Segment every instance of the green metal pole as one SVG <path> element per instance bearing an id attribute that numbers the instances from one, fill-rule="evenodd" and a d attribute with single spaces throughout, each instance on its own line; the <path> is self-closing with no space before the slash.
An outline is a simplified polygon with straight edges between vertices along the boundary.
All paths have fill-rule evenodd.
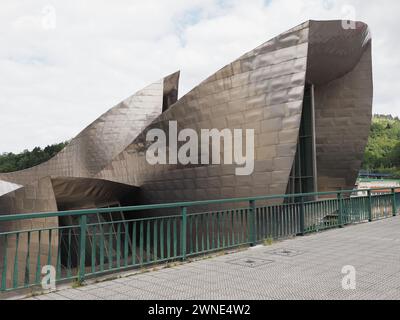
<path id="1" fill-rule="evenodd" d="M 339 210 L 338 219 L 338 223 L 340 228 L 343 228 L 344 224 L 343 219 L 344 210 L 343 205 L 343 197 L 341 192 L 340 191 L 337 195 L 338 200 L 339 204 Z"/>
<path id="2" fill-rule="evenodd" d="M 397 216 L 397 210 L 396 195 L 396 189 L 394 188 L 392 188 L 392 192 L 393 196 L 392 200 L 393 204 L 392 202 L 393 206 L 393 215 L 394 217 Z"/>
<path id="3" fill-rule="evenodd" d="M 181 210 L 182 219 L 181 230 L 181 241 L 182 255 L 182 259 L 185 260 L 186 260 L 187 248 L 187 207 L 182 207 Z"/>
<path id="4" fill-rule="evenodd" d="M 4 235 L 4 250 L 3 255 L 4 253 L 3 260 L 3 266 L 1 282 L 1 286 L 0 291 L 5 291 L 7 286 L 7 274 L 8 266 L 7 262 L 8 252 L 8 234 Z"/>
<path id="5" fill-rule="evenodd" d="M 305 235 L 305 203 L 303 195 L 300 199 L 300 235 L 303 236 Z"/>
<path id="6" fill-rule="evenodd" d="M 85 267 L 86 247 L 86 240 L 87 220 L 87 216 L 83 214 L 80 218 L 80 248 L 79 252 L 80 258 L 80 264 L 79 273 L 78 277 L 80 282 L 83 282 L 85 278 Z"/>
<path id="7" fill-rule="evenodd" d="M 371 190 L 368 190 L 368 210 L 369 222 L 372 222 L 373 221 L 372 210 L 372 197 Z"/>
<path id="8" fill-rule="evenodd" d="M 255 213 L 256 211 L 255 202 L 256 201 L 252 200 L 250 201 L 249 202 L 249 207 L 250 205 L 248 224 L 249 222 L 249 241 L 251 246 L 255 246 L 256 244 L 255 224 Z"/>

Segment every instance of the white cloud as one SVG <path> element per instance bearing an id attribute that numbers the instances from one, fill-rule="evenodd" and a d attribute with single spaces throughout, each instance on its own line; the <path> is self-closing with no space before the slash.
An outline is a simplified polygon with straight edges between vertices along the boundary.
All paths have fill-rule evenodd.
<path id="1" fill-rule="evenodd" d="M 342 8 L 345 4 L 356 7 L 356 18 L 370 24 L 373 33 L 375 93 L 375 112 L 400 115 L 400 85 L 397 79 L 400 63 L 398 59 L 400 45 L 397 39 L 399 2 L 395 0 L 371 1 L 351 0 L 347 1 L 317 0 L 234 0 L 230 1 L 212 0 L 187 0 L 107 1 L 55 1 L 3 0 L 0 5 L 0 35 L 2 42 L 0 49 L 0 112 L 1 116 L 0 137 L 0 152 L 12 151 L 16 152 L 39 145 L 43 146 L 71 138 L 105 111 L 126 97 L 150 83 L 176 70 L 181 69 L 181 95 L 214 72 L 242 54 L 278 34 L 308 19 L 337 19 L 343 16 Z M 49 24 L 49 8 L 55 8 L 55 25 Z"/>

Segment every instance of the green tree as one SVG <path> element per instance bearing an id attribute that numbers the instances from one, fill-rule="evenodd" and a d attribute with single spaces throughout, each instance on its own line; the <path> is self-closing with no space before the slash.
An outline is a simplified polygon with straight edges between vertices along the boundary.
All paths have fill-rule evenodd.
<path id="1" fill-rule="evenodd" d="M 35 147 L 32 151 L 25 150 L 21 153 L 17 154 L 11 153 L 4 153 L 0 155 L 0 173 L 12 172 L 21 170 L 29 168 L 40 164 L 52 158 L 66 146 L 69 142 L 64 142 L 48 146 L 43 149 L 39 147 Z"/>
<path id="2" fill-rule="evenodd" d="M 375 115 L 372 122 L 370 135 L 364 158 L 363 168 L 368 170 L 385 173 L 390 173 L 400 176 L 400 121 L 398 117 L 394 117 L 390 115 Z"/>

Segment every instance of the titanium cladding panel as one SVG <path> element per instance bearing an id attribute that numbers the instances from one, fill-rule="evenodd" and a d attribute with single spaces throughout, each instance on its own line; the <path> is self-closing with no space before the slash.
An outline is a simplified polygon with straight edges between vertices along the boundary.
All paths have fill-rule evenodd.
<path id="1" fill-rule="evenodd" d="M 296 153 L 302 114 L 305 85 L 314 85 L 316 152 L 316 162 L 319 191 L 353 188 L 368 138 L 372 114 L 372 102 L 373 94 L 370 32 L 366 24 L 357 21 L 355 29 L 343 29 L 341 21 L 308 21 L 270 40 L 221 69 L 178 100 L 179 71 L 152 84 L 111 109 L 82 131 L 64 150 L 44 164 L 19 172 L 0 174 L 0 214 L 53 211 L 68 207 L 107 205 L 109 201 L 116 201 L 131 193 L 136 203 L 155 203 L 255 196 L 285 193 Z M 145 159 L 146 133 L 153 128 L 164 129 L 168 135 L 169 121 L 178 121 L 178 130 L 192 128 L 199 134 L 201 129 L 253 129 L 255 133 L 255 171 L 249 176 L 235 176 L 236 165 L 163 165 L 151 166 Z M 59 222 L 56 218 L 1 225 L 0 232 L 38 227 L 57 227 Z M 54 234 L 51 241 L 42 241 L 40 249 L 43 253 L 50 245 L 56 253 L 58 235 Z M 0 242 L 0 260 L 4 255 L 4 244 Z M 40 250 L 36 239 L 32 239 L 32 244 L 36 244 L 34 250 Z M 26 253 L 26 248 L 22 247 L 18 250 Z"/>
<path id="2" fill-rule="evenodd" d="M 177 100 L 179 73 L 173 74 L 140 91 L 106 113 L 84 130 L 61 152 L 47 163 L 19 172 L 0 175 L 0 180 L 26 187 L 45 177 L 86 178 L 106 180 L 140 188 L 141 202 L 146 203 L 253 196 L 285 193 L 297 146 L 305 85 L 312 84 L 315 90 L 316 161 L 319 190 L 345 189 L 353 187 L 367 140 L 370 125 L 372 105 L 372 91 L 371 41 L 368 25 L 357 21 L 355 29 L 343 29 L 341 21 L 308 21 L 266 42 L 218 71 L 181 98 Z M 169 121 L 178 121 L 178 130 L 190 128 L 198 132 L 202 129 L 255 129 L 255 171 L 249 176 L 236 176 L 234 165 L 164 165 L 150 166 L 145 159 L 146 133 L 153 128 L 162 128 L 168 133 Z"/>
<path id="3" fill-rule="evenodd" d="M 318 186 L 320 191 L 353 188 L 363 155 L 369 132 L 372 113 L 372 82 L 371 41 L 368 26 L 360 22 L 356 22 L 356 29 L 344 30 L 341 21 L 331 21 L 325 22 L 309 21 L 265 43 L 222 69 L 195 88 L 154 121 L 151 126 L 97 176 L 141 187 L 145 202 L 163 202 L 252 196 L 285 193 L 289 175 L 293 164 L 298 139 L 305 83 L 313 84 L 315 89 L 315 114 Z M 255 172 L 250 176 L 241 177 L 234 174 L 234 166 L 218 165 L 187 167 L 175 165 L 148 166 L 144 156 L 145 134 L 149 129 L 158 128 L 168 131 L 168 121 L 178 121 L 178 129 L 191 128 L 198 132 L 202 129 L 255 129 Z M 122 168 L 127 170 L 121 175 Z"/>

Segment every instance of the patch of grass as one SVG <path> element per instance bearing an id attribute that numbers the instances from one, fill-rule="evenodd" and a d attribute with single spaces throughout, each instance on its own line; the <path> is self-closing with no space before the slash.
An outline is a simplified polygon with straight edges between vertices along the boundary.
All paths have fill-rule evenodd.
<path id="1" fill-rule="evenodd" d="M 217 252 L 214 256 L 214 257 L 218 257 L 226 255 L 226 252 L 222 251 L 221 252 Z"/>
<path id="2" fill-rule="evenodd" d="M 43 294 L 43 292 L 39 291 L 32 291 L 24 296 L 27 298 L 29 298 L 39 296 Z"/>
<path id="3" fill-rule="evenodd" d="M 151 272 L 150 271 L 150 270 L 143 267 L 140 269 L 140 273 L 142 274 Z"/>
<path id="4" fill-rule="evenodd" d="M 272 238 L 267 238 L 269 239 L 265 239 L 263 243 L 264 246 L 269 246 L 273 245 L 274 241 Z"/>
<path id="5" fill-rule="evenodd" d="M 79 280 L 75 280 L 72 284 L 72 285 L 71 287 L 75 289 L 80 287 L 84 286 L 84 283 L 83 282 Z"/>

